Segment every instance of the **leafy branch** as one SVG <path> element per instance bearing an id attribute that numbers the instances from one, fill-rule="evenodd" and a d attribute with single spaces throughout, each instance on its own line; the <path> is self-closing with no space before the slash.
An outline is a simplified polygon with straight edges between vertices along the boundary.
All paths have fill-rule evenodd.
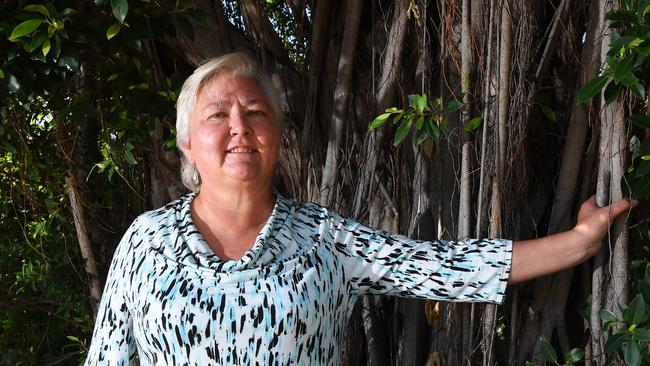
<path id="1" fill-rule="evenodd" d="M 439 144 L 441 132 L 446 129 L 448 122 L 448 115 L 460 109 L 463 104 L 459 99 L 453 99 L 444 104 L 441 98 L 435 98 L 430 103 L 426 94 L 412 94 L 408 96 L 408 105 L 405 109 L 400 109 L 393 107 L 386 109 L 384 113 L 375 118 L 371 123 L 369 128 L 372 130 L 381 126 L 388 120 L 392 118 L 392 125 L 398 125 L 393 142 L 393 146 L 398 146 L 405 139 L 409 132 L 413 132 L 413 142 L 417 147 L 430 138 Z M 481 125 L 482 117 L 476 117 L 469 120 L 464 127 L 465 131 L 472 131 L 476 129 Z"/>

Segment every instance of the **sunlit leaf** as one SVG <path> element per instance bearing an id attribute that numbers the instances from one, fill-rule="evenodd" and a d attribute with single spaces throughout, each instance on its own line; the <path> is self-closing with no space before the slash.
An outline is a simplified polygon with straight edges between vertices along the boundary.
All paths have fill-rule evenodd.
<path id="1" fill-rule="evenodd" d="M 112 25 L 107 29 L 106 34 L 107 39 L 109 40 L 116 36 L 118 34 L 121 29 L 121 24 L 119 23 L 117 23 Z"/>
<path id="2" fill-rule="evenodd" d="M 599 93 L 606 84 L 609 79 L 607 75 L 602 75 L 595 78 L 590 81 L 581 88 L 578 94 L 577 99 L 577 103 L 580 104 L 590 99 Z"/>
<path id="3" fill-rule="evenodd" d="M 128 11 L 128 0 L 111 0 L 111 5 L 115 18 L 121 23 L 123 23 L 127 15 Z"/>
<path id="4" fill-rule="evenodd" d="M 49 53 L 51 46 L 50 40 L 48 38 L 43 44 L 41 48 L 42 50 L 43 56 L 47 56 L 48 52 Z"/>
<path id="5" fill-rule="evenodd" d="M 427 98 L 426 94 L 422 94 L 417 96 L 416 105 L 416 109 L 419 113 L 423 113 L 427 104 Z"/>
<path id="6" fill-rule="evenodd" d="M 377 128 L 383 124 L 388 118 L 391 114 L 392 113 L 384 113 L 375 118 L 371 123 L 369 129 L 372 129 L 370 130 Z"/>
<path id="7" fill-rule="evenodd" d="M 9 40 L 13 41 L 19 38 L 32 33 L 42 24 L 43 20 L 39 19 L 31 19 L 23 22 L 17 25 L 13 30 L 9 38 Z"/>
<path id="8" fill-rule="evenodd" d="M 32 12 L 36 12 L 41 14 L 49 18 L 50 14 L 46 7 L 44 5 L 36 4 L 31 4 L 33 5 L 28 5 L 23 8 L 24 11 Z"/>

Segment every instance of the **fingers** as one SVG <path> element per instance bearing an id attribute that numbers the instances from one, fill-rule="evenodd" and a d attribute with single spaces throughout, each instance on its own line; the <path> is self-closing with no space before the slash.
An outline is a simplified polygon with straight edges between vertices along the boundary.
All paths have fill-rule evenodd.
<path id="1" fill-rule="evenodd" d="M 623 213 L 627 211 L 638 204 L 639 202 L 626 199 L 622 199 L 600 209 L 605 212 L 610 220 L 614 220 Z"/>

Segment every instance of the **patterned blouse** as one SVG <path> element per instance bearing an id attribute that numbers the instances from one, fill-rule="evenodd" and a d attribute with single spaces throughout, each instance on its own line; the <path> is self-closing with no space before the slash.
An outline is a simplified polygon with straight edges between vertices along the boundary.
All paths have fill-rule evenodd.
<path id="1" fill-rule="evenodd" d="M 127 365 L 139 358 L 140 365 L 286 365 L 339 365 L 346 325 L 356 300 L 364 294 L 377 294 L 448 301 L 502 302 L 510 270 L 512 242 L 508 240 L 470 240 L 457 242 L 439 241 L 420 241 L 370 228 L 313 203 L 301 204 L 278 195 L 272 214 L 257 237 L 253 246 L 241 259 L 222 261 L 214 254 L 192 222 L 190 204 L 196 194 L 192 193 L 159 209 L 145 213 L 134 221 L 122 239 L 115 253 L 102 298 L 86 365 Z"/>

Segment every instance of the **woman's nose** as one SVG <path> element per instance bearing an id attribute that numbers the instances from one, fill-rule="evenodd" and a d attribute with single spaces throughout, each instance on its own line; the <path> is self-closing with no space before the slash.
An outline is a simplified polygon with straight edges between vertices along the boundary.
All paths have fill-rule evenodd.
<path id="1" fill-rule="evenodd" d="M 240 108 L 234 107 L 231 113 L 230 124 L 230 131 L 231 135 L 247 135 L 252 132 L 251 127 L 244 111 Z"/>

